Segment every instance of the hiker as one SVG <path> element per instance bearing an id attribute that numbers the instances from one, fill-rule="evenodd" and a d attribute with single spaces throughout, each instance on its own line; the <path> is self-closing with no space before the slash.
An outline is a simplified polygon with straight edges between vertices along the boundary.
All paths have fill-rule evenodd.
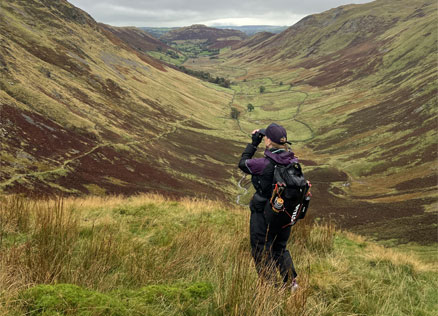
<path id="1" fill-rule="evenodd" d="M 284 222 L 290 221 L 290 218 L 284 218 L 285 214 L 277 214 L 273 213 L 269 201 L 273 191 L 273 180 L 275 164 L 282 165 L 287 165 L 298 162 L 293 152 L 289 151 L 286 131 L 282 126 L 272 123 L 265 129 L 257 129 L 252 132 L 252 142 L 248 144 L 241 156 L 239 163 L 239 168 L 246 173 L 252 176 L 252 183 L 256 191 L 250 202 L 250 209 L 251 213 L 250 222 L 250 239 L 252 254 L 258 275 L 268 280 L 275 281 L 275 272 L 278 267 L 282 280 L 282 285 L 286 286 L 289 279 L 290 281 L 289 286 L 294 290 L 298 287 L 296 280 L 297 273 L 296 273 L 290 253 L 286 248 L 287 242 L 291 232 L 291 225 L 283 226 Z M 263 158 L 252 158 L 257 150 L 258 145 L 262 142 L 262 138 L 266 147 Z"/>

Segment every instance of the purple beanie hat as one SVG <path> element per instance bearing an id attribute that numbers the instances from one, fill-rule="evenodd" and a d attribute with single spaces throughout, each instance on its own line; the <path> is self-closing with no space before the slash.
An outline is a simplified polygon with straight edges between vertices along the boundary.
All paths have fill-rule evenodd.
<path id="1" fill-rule="evenodd" d="M 291 143 L 287 141 L 287 133 L 285 129 L 281 126 L 275 123 L 271 123 L 266 129 L 260 129 L 260 133 L 265 135 L 267 137 L 272 141 L 278 144 L 282 145 L 286 143 L 291 144 Z"/>

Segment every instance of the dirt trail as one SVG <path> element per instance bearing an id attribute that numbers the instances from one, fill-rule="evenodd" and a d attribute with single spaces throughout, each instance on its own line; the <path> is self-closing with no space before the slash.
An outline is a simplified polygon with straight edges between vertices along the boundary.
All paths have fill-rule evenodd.
<path id="1" fill-rule="evenodd" d="M 78 155 L 70 159 L 66 160 L 59 166 L 53 169 L 44 171 L 38 171 L 14 175 L 13 177 L 7 180 L 0 183 L 0 190 L 4 190 L 4 188 L 23 178 L 30 177 L 47 176 L 51 174 L 58 174 L 64 172 L 68 172 L 67 166 L 72 163 L 78 160 L 91 154 L 98 149 L 108 146 L 126 145 L 137 144 L 154 141 L 162 138 L 176 131 L 180 125 L 188 121 L 190 119 L 185 119 L 172 126 L 169 130 L 163 132 L 146 141 L 132 141 L 124 143 L 118 143 L 104 142 L 95 146 L 88 151 Z"/>
<path id="2" fill-rule="evenodd" d="M 72 158 L 64 161 L 61 166 L 58 167 L 54 169 L 43 171 L 38 171 L 21 174 L 17 174 L 15 175 L 11 178 L 5 181 L 0 183 L 0 189 L 4 189 L 4 188 L 18 180 L 23 178 L 30 177 L 44 176 L 55 173 L 59 173 L 66 170 L 67 165 L 73 162 L 90 154 L 96 150 L 103 147 L 107 146 L 110 144 L 105 142 L 105 143 L 100 144 L 93 147 L 93 148 L 86 152 Z"/>

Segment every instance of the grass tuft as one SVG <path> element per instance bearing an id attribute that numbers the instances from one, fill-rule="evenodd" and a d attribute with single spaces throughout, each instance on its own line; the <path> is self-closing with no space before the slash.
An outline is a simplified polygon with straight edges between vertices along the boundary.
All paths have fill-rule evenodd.
<path id="1" fill-rule="evenodd" d="M 89 290 L 84 289 L 75 285 L 69 284 L 43 285 L 43 284 L 28 289 L 22 292 L 20 296 L 22 306 L 27 315 L 85 315 L 104 315 L 117 316 L 128 315 L 128 310 L 122 301 L 108 295 Z"/>

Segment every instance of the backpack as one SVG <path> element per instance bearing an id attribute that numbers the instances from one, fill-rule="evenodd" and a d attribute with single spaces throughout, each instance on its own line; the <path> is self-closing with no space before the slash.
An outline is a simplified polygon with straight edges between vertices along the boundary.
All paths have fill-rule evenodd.
<path id="1" fill-rule="evenodd" d="M 302 171 L 300 164 L 296 162 L 288 165 L 281 165 L 275 164 L 274 168 L 273 183 L 273 190 L 270 202 L 272 210 L 276 213 L 285 212 L 290 218 L 290 222 L 282 227 L 293 226 L 300 219 L 304 218 L 307 212 L 309 206 L 311 194 L 310 191 L 311 185 L 310 181 L 306 180 Z"/>

